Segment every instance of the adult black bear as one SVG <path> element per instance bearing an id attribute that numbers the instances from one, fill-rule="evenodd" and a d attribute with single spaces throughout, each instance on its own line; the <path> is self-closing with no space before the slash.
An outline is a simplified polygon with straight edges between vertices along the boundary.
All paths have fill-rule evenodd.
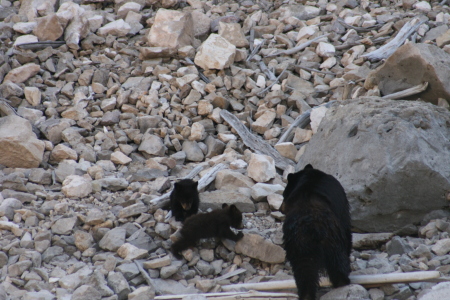
<path id="1" fill-rule="evenodd" d="M 180 259 L 181 257 L 180 252 L 196 245 L 197 241 L 203 238 L 209 238 L 214 237 L 225 238 L 237 241 L 243 237 L 243 232 L 236 234 L 230 229 L 230 226 L 237 229 L 242 228 L 242 212 L 234 205 L 229 206 L 226 204 L 222 204 L 222 209 L 218 209 L 208 213 L 194 215 L 186 219 L 186 220 L 180 232 L 181 238 L 174 243 L 173 244 L 171 249 L 174 256 Z"/>
<path id="2" fill-rule="evenodd" d="M 308 164 L 304 169 L 296 173 L 288 175 L 288 183 L 283 194 L 284 199 L 281 209 L 286 216 L 283 226 L 284 244 L 287 259 L 291 264 L 300 300 L 314 300 L 319 283 L 319 273 L 325 269 L 334 288 L 349 284 L 350 262 L 349 256 L 352 248 L 351 223 L 348 200 L 341 184 L 334 177 L 314 168 Z"/>
<path id="3" fill-rule="evenodd" d="M 197 189 L 198 183 L 190 179 L 184 179 L 175 183 L 174 188 L 170 196 L 170 202 L 172 214 L 177 221 L 184 221 L 188 217 L 197 213 L 199 206 L 199 194 Z"/>

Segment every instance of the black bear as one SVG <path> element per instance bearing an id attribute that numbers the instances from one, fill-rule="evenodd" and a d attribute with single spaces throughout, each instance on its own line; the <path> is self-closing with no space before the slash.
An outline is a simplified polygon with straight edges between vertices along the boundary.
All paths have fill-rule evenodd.
<path id="1" fill-rule="evenodd" d="M 337 179 L 332 176 L 314 168 L 308 164 L 304 169 L 296 173 L 288 175 L 288 183 L 283 193 L 283 203 L 280 209 L 286 216 L 283 226 L 284 244 L 287 259 L 291 264 L 300 300 L 314 300 L 319 283 L 319 273 L 325 270 L 334 288 L 349 284 L 350 262 L 350 254 L 352 246 L 351 223 L 348 201 L 344 189 Z"/>
<path id="2" fill-rule="evenodd" d="M 177 221 L 184 221 L 188 217 L 197 213 L 199 206 L 199 194 L 197 189 L 198 183 L 190 179 L 184 179 L 175 183 L 174 188 L 170 195 L 170 204 L 173 215 Z"/>
<path id="3" fill-rule="evenodd" d="M 191 217 L 187 218 L 180 232 L 181 238 L 172 244 L 172 252 L 176 258 L 180 259 L 181 257 L 180 253 L 184 250 L 195 246 L 198 241 L 203 238 L 210 238 L 215 237 L 231 239 L 231 240 L 236 241 L 240 240 L 243 236 L 242 231 L 236 234 L 229 228 L 232 227 L 238 229 L 242 228 L 242 212 L 234 205 L 228 206 L 227 204 L 223 204 L 221 209 L 214 210 L 208 213 L 193 215 Z"/>

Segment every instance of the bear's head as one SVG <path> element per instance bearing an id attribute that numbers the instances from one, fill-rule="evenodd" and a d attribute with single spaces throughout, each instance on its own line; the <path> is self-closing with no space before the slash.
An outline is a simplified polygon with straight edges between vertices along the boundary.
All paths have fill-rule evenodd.
<path id="1" fill-rule="evenodd" d="M 195 201 L 198 196 L 197 185 L 198 187 L 198 182 L 196 182 L 190 179 L 184 179 L 180 181 L 175 183 L 174 191 L 175 191 L 177 199 L 179 199 L 179 201 L 182 207 L 186 211 L 190 209 L 192 205 Z"/>
<path id="2" fill-rule="evenodd" d="M 298 172 L 294 173 L 290 173 L 287 178 L 288 182 L 283 193 L 283 202 L 279 210 L 285 214 L 290 210 L 290 207 L 296 199 L 295 197 L 290 197 L 293 191 L 299 187 L 303 186 L 311 175 L 315 170 L 311 164 L 309 164 L 304 167 L 304 169 Z"/>
<path id="3" fill-rule="evenodd" d="M 230 222 L 231 227 L 238 229 L 239 229 L 243 228 L 242 221 L 242 212 L 233 204 L 229 206 L 229 205 L 225 203 L 222 205 L 222 209 L 225 210 L 226 214 L 229 216 Z"/>

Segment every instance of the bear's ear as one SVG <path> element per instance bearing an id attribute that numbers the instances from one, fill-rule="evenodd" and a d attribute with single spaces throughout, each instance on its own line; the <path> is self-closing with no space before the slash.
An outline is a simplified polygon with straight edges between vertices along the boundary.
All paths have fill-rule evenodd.
<path id="1" fill-rule="evenodd" d="M 194 185 L 196 187 L 198 187 L 198 182 L 194 182 L 193 186 Z"/>
<path id="2" fill-rule="evenodd" d="M 239 209 L 236 207 L 237 206 L 233 204 L 229 207 L 231 208 L 229 209 L 231 213 L 238 212 L 240 213 Z"/>
<path id="3" fill-rule="evenodd" d="M 304 170 L 310 169 L 314 169 L 312 165 L 311 164 L 307 164 L 304 168 Z"/>
<path id="4" fill-rule="evenodd" d="M 179 182 L 175 182 L 174 184 L 174 188 L 180 187 L 179 186 Z"/>
<path id="5" fill-rule="evenodd" d="M 224 209 L 228 207 L 228 204 L 224 203 L 222 205 L 222 209 Z"/>
<path id="6" fill-rule="evenodd" d="M 295 174 L 296 173 L 289 173 L 287 177 L 288 182 L 292 180 L 293 180 L 293 178 Z"/>

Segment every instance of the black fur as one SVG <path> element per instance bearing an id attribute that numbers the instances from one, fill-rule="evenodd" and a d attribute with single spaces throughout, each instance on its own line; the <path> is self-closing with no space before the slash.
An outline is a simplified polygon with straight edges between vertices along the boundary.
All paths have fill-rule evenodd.
<path id="1" fill-rule="evenodd" d="M 208 213 L 194 215 L 186 219 L 186 220 L 180 232 L 181 238 L 172 244 L 172 252 L 174 256 L 180 259 L 181 257 L 180 253 L 185 250 L 191 247 L 194 247 L 199 240 L 205 238 L 210 238 L 214 237 L 225 238 L 237 241 L 243 237 L 243 232 L 236 234 L 229 228 L 232 227 L 237 229 L 242 228 L 242 212 L 234 205 L 228 206 L 227 204 L 223 204 L 222 209 L 218 209 Z"/>
<path id="2" fill-rule="evenodd" d="M 315 300 L 317 289 L 319 285 L 319 274 L 325 269 L 334 288 L 349 284 L 350 262 L 349 258 L 352 246 L 351 223 L 348 200 L 341 184 L 334 177 L 314 168 L 308 164 L 304 169 L 296 173 L 288 175 L 288 183 L 283 194 L 284 199 L 281 210 L 287 215 L 283 225 L 284 243 L 287 259 L 291 264 L 300 300 Z"/>
<path id="3" fill-rule="evenodd" d="M 199 194 L 197 189 L 198 183 L 190 179 L 184 179 L 175 183 L 174 188 L 170 196 L 170 202 L 172 214 L 177 221 L 183 221 L 190 216 L 195 214 L 198 212 L 199 204 Z"/>

